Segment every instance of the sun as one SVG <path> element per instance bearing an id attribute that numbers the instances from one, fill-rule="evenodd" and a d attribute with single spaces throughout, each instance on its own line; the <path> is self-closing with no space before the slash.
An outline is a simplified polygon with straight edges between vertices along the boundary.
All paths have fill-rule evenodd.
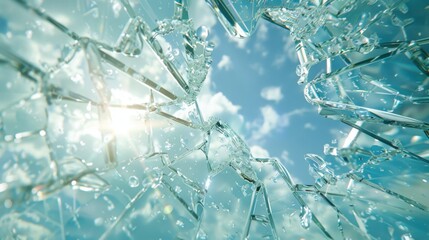
<path id="1" fill-rule="evenodd" d="M 141 113 L 127 109 L 115 108 L 110 108 L 111 120 L 110 129 L 117 135 L 126 135 L 130 133 L 130 132 L 139 128 L 142 128 L 142 124 L 144 124 L 144 121 L 141 115 Z"/>

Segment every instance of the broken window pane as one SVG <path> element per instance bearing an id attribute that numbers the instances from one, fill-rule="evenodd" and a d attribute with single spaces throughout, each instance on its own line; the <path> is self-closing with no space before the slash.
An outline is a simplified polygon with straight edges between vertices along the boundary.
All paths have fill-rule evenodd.
<path id="1" fill-rule="evenodd" d="M 323 145 L 324 156 L 313 154 L 309 148 L 305 158 L 315 182 L 310 185 L 296 182 L 278 159 L 254 157 L 242 137 L 223 121 L 204 117 L 197 99 L 212 62 L 213 43 L 208 40 L 209 29 L 201 24 L 204 20 L 199 11 L 197 1 L 177 0 L 164 1 L 128 0 L 64 1 L 5 0 L 0 3 L 0 127 L 0 239 L 30 238 L 39 239 L 163 239 L 289 239 L 297 238 L 334 239 L 428 239 L 429 177 L 429 31 L 429 6 L 425 1 L 379 0 L 351 1 L 299 1 L 289 0 L 246 1 L 206 0 L 229 34 L 238 37 L 250 37 L 261 21 L 274 23 L 289 32 L 296 45 L 298 83 L 305 84 L 304 94 L 308 102 L 318 107 L 320 115 L 342 122 L 353 129 L 334 143 Z"/>

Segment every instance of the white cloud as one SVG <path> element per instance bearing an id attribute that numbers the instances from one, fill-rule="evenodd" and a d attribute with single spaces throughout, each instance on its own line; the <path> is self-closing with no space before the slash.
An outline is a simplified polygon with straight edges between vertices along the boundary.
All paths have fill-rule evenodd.
<path id="1" fill-rule="evenodd" d="M 281 89 L 281 87 L 269 86 L 271 87 L 266 87 L 262 89 L 260 94 L 262 98 L 271 101 L 279 102 L 283 97 Z"/>
<path id="2" fill-rule="evenodd" d="M 303 114 L 311 111 L 311 109 L 305 108 L 301 108 L 299 109 L 295 109 L 282 115 L 281 116 L 280 125 L 281 127 L 285 127 L 289 126 L 290 122 L 290 120 L 292 117 L 299 116 L 303 115 Z"/>
<path id="3" fill-rule="evenodd" d="M 304 124 L 304 128 L 307 129 L 311 130 L 315 130 L 316 128 L 314 125 L 308 122 Z"/>
<path id="4" fill-rule="evenodd" d="M 189 14 L 192 19 L 195 19 L 194 23 L 196 27 L 203 26 L 205 26 L 210 29 L 211 28 L 216 25 L 217 21 L 216 17 L 208 5 L 205 1 L 199 0 L 201 1 L 190 1 Z"/>
<path id="5" fill-rule="evenodd" d="M 281 67 L 286 61 L 287 60 L 290 62 L 297 63 L 298 61 L 295 44 L 291 36 L 284 36 L 282 39 L 284 45 L 283 46 L 283 51 L 278 55 L 274 58 L 273 65 L 277 67 Z"/>
<path id="6" fill-rule="evenodd" d="M 303 114 L 310 111 L 310 109 L 302 108 L 293 110 L 293 111 L 282 114 L 282 115 L 278 114 L 276 110 L 270 105 L 266 105 L 260 109 L 262 117 L 262 119 L 257 119 L 254 121 L 247 124 L 247 129 L 253 129 L 251 136 L 249 140 L 251 142 L 260 140 L 272 133 L 273 130 L 279 130 L 286 127 L 290 126 L 290 119 L 295 116 Z"/>
<path id="7" fill-rule="evenodd" d="M 252 67 L 250 68 L 257 72 L 258 75 L 263 75 L 265 72 L 265 68 L 259 63 L 255 63 L 253 64 L 249 67 Z"/>
<path id="8" fill-rule="evenodd" d="M 263 41 L 259 41 L 255 43 L 253 49 L 251 50 L 255 50 L 253 51 L 260 53 L 261 57 L 265 58 L 266 57 L 268 56 L 268 51 L 266 47 L 265 48 L 265 43 L 261 42 Z"/>
<path id="9" fill-rule="evenodd" d="M 282 39 L 284 44 L 283 49 L 284 54 L 292 61 L 294 62 L 298 62 L 295 43 L 292 37 L 290 36 L 284 36 Z"/>
<path id="10" fill-rule="evenodd" d="M 212 95 L 211 96 L 208 102 L 209 107 L 205 107 L 204 110 L 208 116 L 216 116 L 224 112 L 228 112 L 233 114 L 237 114 L 238 110 L 242 107 L 235 105 L 221 92 L 217 92 Z"/>
<path id="11" fill-rule="evenodd" d="M 264 148 L 258 145 L 252 145 L 250 148 L 251 153 L 253 157 L 258 158 L 268 158 L 269 156 L 269 151 Z"/>
<path id="12" fill-rule="evenodd" d="M 293 160 L 291 158 L 290 160 L 289 152 L 285 150 L 281 153 L 281 158 L 286 164 L 293 165 L 295 164 Z"/>
<path id="13" fill-rule="evenodd" d="M 282 54 L 278 55 L 278 56 L 274 58 L 273 65 L 277 67 L 280 67 L 285 63 L 286 59 L 286 55 Z"/>
<path id="14" fill-rule="evenodd" d="M 252 133 L 251 139 L 256 140 L 258 140 L 269 134 L 274 129 L 279 125 L 279 121 L 280 117 L 278 114 L 271 106 L 267 105 L 268 106 L 265 106 L 260 109 L 262 116 L 263 119 L 261 124 L 256 123 L 255 125 L 260 127 L 254 131 Z"/>
<path id="15" fill-rule="evenodd" d="M 268 28 L 266 24 L 266 23 L 261 21 L 259 26 L 258 27 L 256 34 L 256 38 L 261 41 L 263 41 L 267 40 L 268 34 Z"/>
<path id="16" fill-rule="evenodd" d="M 237 47 L 241 49 L 245 49 L 248 41 L 251 38 L 245 38 L 241 39 L 236 37 L 230 36 L 228 33 L 227 35 L 228 39 L 230 42 L 234 42 L 237 46 Z"/>
<path id="17" fill-rule="evenodd" d="M 220 61 L 217 65 L 217 68 L 221 70 L 226 70 L 226 71 L 230 70 L 232 66 L 232 62 L 229 56 L 227 55 L 223 55 Z"/>
<path id="18" fill-rule="evenodd" d="M 211 117 L 216 117 L 229 124 L 237 133 L 242 135 L 243 125 L 244 121 L 244 117 L 239 113 L 241 106 L 233 104 L 222 92 L 218 92 L 214 91 L 215 85 L 211 80 L 211 72 L 210 70 L 204 83 L 200 93 L 197 98 L 199 106 L 204 118 L 207 119 Z"/>

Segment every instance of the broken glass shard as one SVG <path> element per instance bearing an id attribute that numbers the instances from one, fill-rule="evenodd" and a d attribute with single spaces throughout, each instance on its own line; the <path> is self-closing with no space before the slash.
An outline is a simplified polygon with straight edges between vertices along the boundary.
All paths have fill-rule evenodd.
<path id="1" fill-rule="evenodd" d="M 425 1 L 379 0 L 349 1 L 340 0 L 324 1 L 269 0 L 263 1 L 213 0 L 206 1 L 230 34 L 237 37 L 251 37 L 259 22 L 264 20 L 284 28 L 295 42 L 300 63 L 297 68 L 298 82 L 306 84 L 304 94 L 308 102 L 318 107 L 320 115 L 342 122 L 353 129 L 344 138 L 323 147 L 325 156 L 310 153 L 305 156 L 315 182 L 311 185 L 296 183 L 281 162 L 274 158 L 255 158 L 242 138 L 222 121 L 204 118 L 196 99 L 212 62 L 213 43 L 209 41 L 209 28 L 201 26 L 195 30 L 194 24 L 204 20 L 190 15 L 191 1 L 183 0 L 159 1 L 131 0 L 65 1 L 4 0 L 0 4 L 0 118 L 0 239 L 134 239 L 144 237 L 150 239 L 383 239 L 427 239 L 429 226 L 429 150 L 429 58 L 428 5 Z"/>

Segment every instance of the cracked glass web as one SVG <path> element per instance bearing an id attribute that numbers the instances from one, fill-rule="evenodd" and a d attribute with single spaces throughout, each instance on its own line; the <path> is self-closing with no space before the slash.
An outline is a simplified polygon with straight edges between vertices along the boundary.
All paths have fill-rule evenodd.
<path id="1" fill-rule="evenodd" d="M 237 37 L 249 37 L 261 21 L 268 21 L 285 29 L 295 41 L 299 64 L 297 71 L 307 101 L 318 107 L 320 115 L 340 121 L 352 128 L 341 146 L 324 145 L 324 157 L 309 153 L 305 156 L 315 181 L 312 185 L 295 183 L 284 166 L 276 158 L 254 158 L 245 143 L 228 125 L 213 119 L 203 120 L 196 98 L 210 68 L 214 44 L 208 41 L 208 28 L 193 28 L 195 20 L 187 13 L 193 0 L 102 0 L 98 1 L 4 0 L 0 2 L 0 151 L 0 239 L 429 239 L 429 217 L 429 5 L 427 1 L 385 0 L 261 0 L 257 1 L 206 0 L 229 33 Z"/>

